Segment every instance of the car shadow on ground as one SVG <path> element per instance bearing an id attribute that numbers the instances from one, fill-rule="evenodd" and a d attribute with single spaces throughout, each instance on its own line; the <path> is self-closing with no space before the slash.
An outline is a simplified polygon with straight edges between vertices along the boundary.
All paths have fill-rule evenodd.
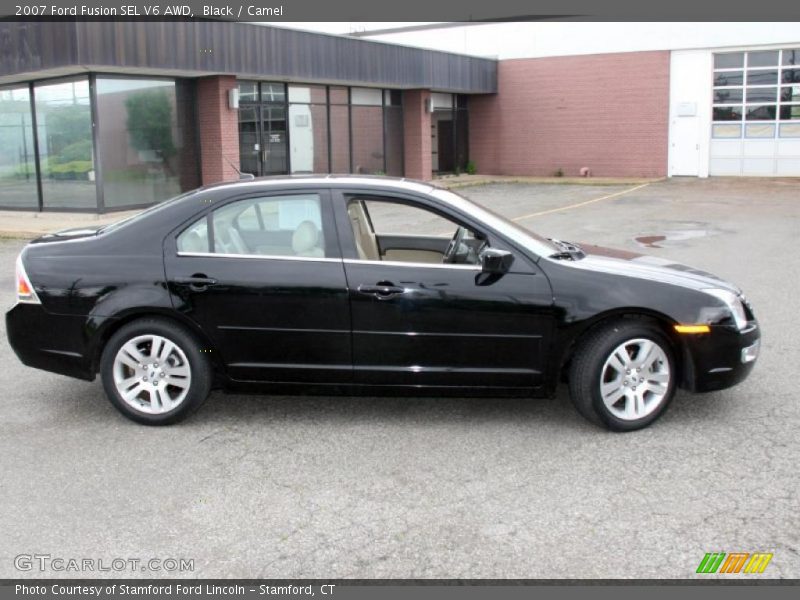
<path id="1" fill-rule="evenodd" d="M 524 398 L 402 397 L 299 395 L 249 395 L 213 392 L 199 410 L 177 427 L 200 427 L 263 424 L 266 428 L 291 424 L 321 424 L 327 426 L 343 426 L 373 423 L 389 426 L 406 425 L 455 425 L 460 423 L 502 425 L 523 425 L 533 430 L 550 430 L 603 431 L 581 417 L 572 406 L 566 385 L 561 385 L 555 398 Z M 716 418 L 728 402 L 724 392 L 696 395 L 679 390 L 666 413 L 655 426 L 684 426 Z M 79 385 L 65 395 L 64 399 L 72 403 L 70 414 L 81 420 L 128 422 L 122 415 L 118 415 L 106 398 L 100 385 L 90 384 L 89 388 Z"/>

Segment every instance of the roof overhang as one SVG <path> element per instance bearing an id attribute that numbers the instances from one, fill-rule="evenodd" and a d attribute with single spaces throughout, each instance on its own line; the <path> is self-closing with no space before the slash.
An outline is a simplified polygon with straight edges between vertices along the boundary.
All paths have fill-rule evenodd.
<path id="1" fill-rule="evenodd" d="M 0 21 L 0 39 L 4 39 L 4 51 L 0 56 L 0 85 L 22 81 L 82 73 L 87 71 L 189 77 L 227 74 L 239 77 L 334 84 L 373 86 L 402 89 L 430 89 L 446 92 L 471 93 L 493 93 L 497 91 L 497 64 L 495 60 L 358 39 L 259 25 L 221 21 L 46 21 L 28 22 Z"/>

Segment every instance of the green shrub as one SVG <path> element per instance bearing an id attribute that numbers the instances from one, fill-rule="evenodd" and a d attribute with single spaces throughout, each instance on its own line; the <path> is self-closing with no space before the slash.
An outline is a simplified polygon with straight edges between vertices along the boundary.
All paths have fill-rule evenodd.
<path id="1" fill-rule="evenodd" d="M 474 175 L 477 173 L 477 169 L 476 165 L 474 161 L 468 161 L 468 162 L 465 169 L 466 173 L 470 175 Z"/>
<path id="2" fill-rule="evenodd" d="M 62 149 L 57 155 L 51 158 L 52 162 L 63 163 L 67 163 L 75 161 L 92 161 L 92 140 L 83 140 L 71 144 Z"/>
<path id="3" fill-rule="evenodd" d="M 88 179 L 88 172 L 93 169 L 93 164 L 91 160 L 77 160 L 64 163 L 54 163 L 50 161 L 44 175 L 56 179 L 79 180 L 84 180 Z"/>

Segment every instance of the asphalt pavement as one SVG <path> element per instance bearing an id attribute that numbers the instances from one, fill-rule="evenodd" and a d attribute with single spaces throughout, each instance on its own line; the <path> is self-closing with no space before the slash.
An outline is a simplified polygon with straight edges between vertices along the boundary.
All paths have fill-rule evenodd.
<path id="1" fill-rule="evenodd" d="M 762 354 L 750 379 L 733 389 L 697 396 L 679 392 L 667 414 L 651 428 L 630 434 L 611 434 L 588 423 L 574 411 L 563 388 L 553 400 L 245 396 L 216 393 L 187 423 L 167 428 L 144 428 L 121 417 L 105 398 L 99 381 L 88 383 L 22 367 L 7 344 L 3 322 L 0 330 L 0 577 L 106 576 L 410 578 L 692 578 L 705 552 L 771 552 L 775 556 L 761 577 L 800 577 L 800 465 L 798 384 L 794 380 L 800 355 L 798 335 L 800 184 L 797 180 L 674 180 L 644 186 L 492 185 L 463 188 L 460 192 L 548 236 L 652 253 L 713 272 L 739 283 L 751 300 L 763 329 Z M 192 559 L 193 572 L 135 571 L 85 573 L 15 568 L 20 554 L 82 559 Z M 14 259 L 24 242 L 0 239 L 0 306 L 12 306 Z"/>

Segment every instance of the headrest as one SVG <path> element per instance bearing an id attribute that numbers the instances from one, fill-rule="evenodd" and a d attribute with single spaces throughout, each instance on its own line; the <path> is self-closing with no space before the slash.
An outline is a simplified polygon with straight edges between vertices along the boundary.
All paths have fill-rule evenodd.
<path id="1" fill-rule="evenodd" d="M 200 235 L 195 231 L 191 231 L 183 238 L 182 249 L 186 252 L 208 252 L 208 246 Z"/>
<path id="2" fill-rule="evenodd" d="M 292 237 L 292 249 L 297 254 L 305 253 L 318 246 L 319 238 L 319 231 L 314 223 L 309 220 L 304 220 L 296 229 Z"/>

